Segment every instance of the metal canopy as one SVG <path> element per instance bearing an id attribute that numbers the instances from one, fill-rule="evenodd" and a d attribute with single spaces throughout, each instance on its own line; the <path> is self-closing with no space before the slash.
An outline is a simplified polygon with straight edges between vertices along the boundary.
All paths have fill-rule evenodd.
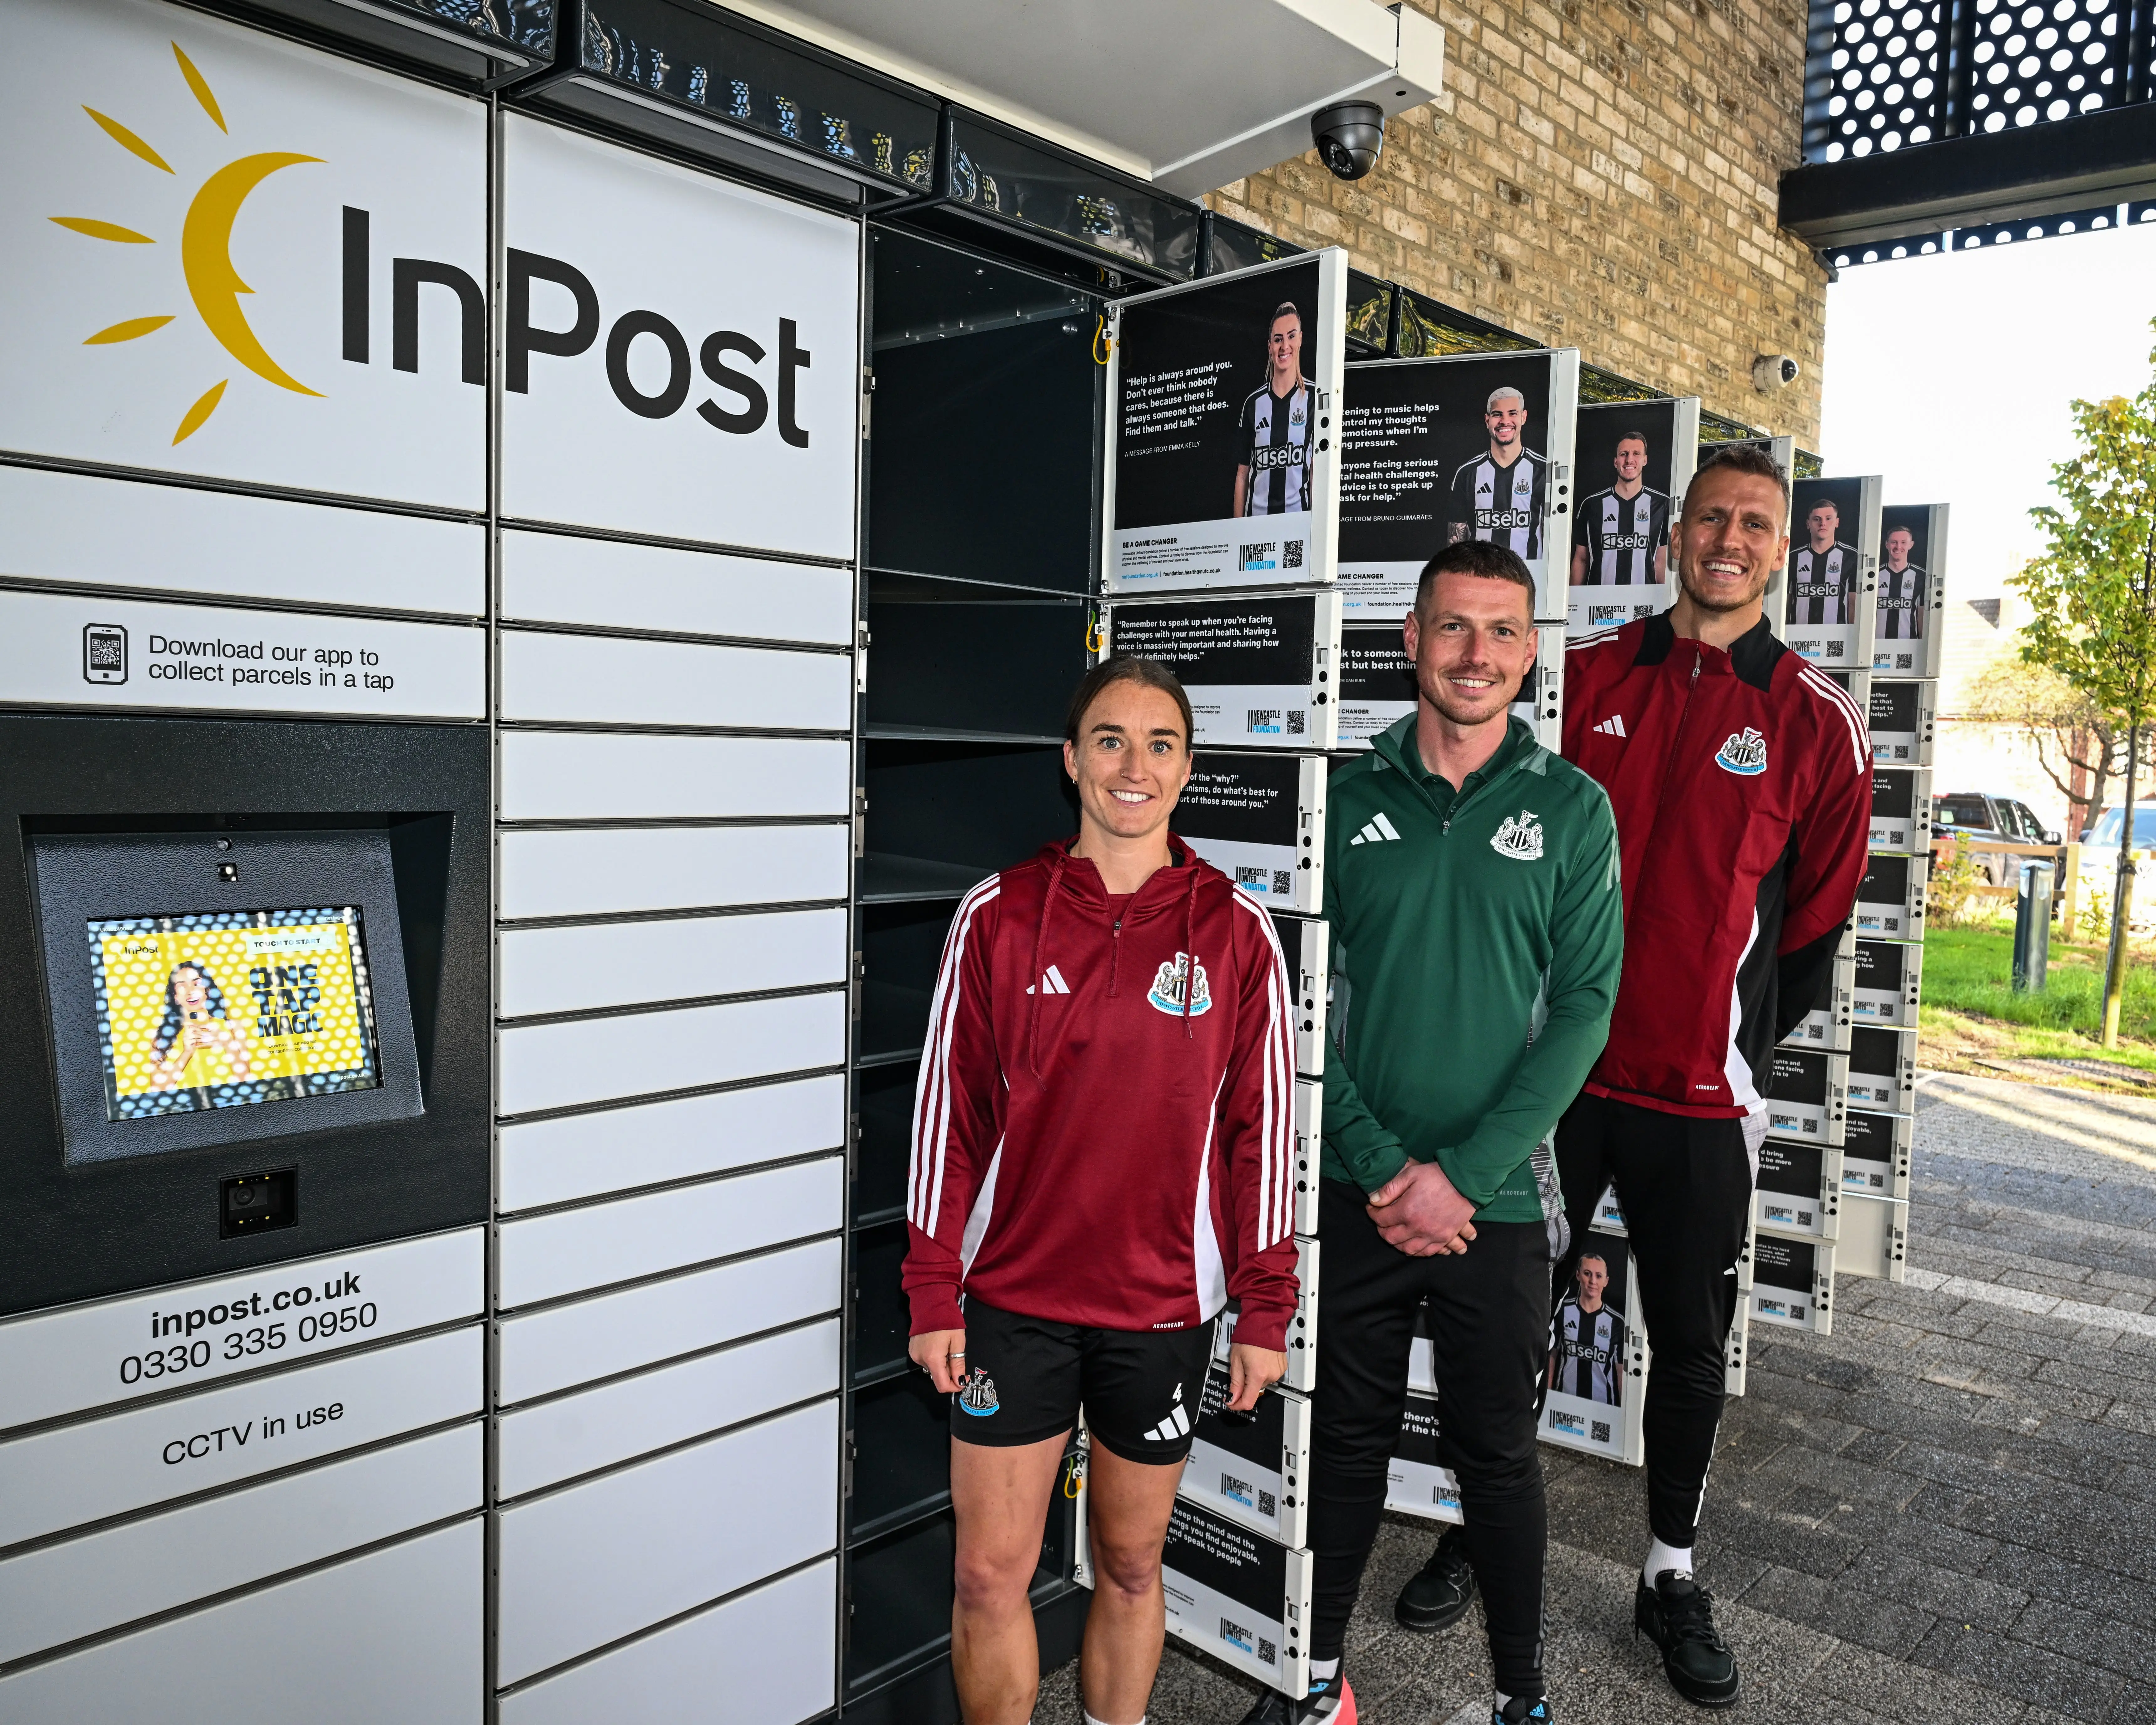
<path id="1" fill-rule="evenodd" d="M 1188 198 L 1307 151 L 1310 115 L 1335 100 L 1372 100 L 1390 116 L 1430 100 L 1442 85 L 1443 31 L 1410 6 L 1389 9 L 1373 0 L 1099 0 L 1078 7 L 1055 0 L 911 0 L 898 7 L 860 0 L 732 0 L 729 8 Z"/>
<path id="2" fill-rule="evenodd" d="M 1784 173 L 1780 182 L 1779 224 L 1820 249 L 1890 239 L 1930 230 L 1958 229 L 2061 214 L 2156 197 L 2156 104 L 2141 103 L 2021 128 L 1924 143 L 1857 158 L 1809 163 Z"/>

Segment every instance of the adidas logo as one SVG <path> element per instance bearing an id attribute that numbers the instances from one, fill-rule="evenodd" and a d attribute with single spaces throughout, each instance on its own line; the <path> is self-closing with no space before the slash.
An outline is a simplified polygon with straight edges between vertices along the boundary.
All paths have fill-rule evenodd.
<path id="1" fill-rule="evenodd" d="M 1173 1392 L 1173 1404 L 1168 1416 L 1143 1435 L 1148 1440 L 1158 1442 L 1173 1441 L 1190 1435 L 1191 1426 L 1182 1401 L 1181 1386 L 1178 1383 Z"/>
<path id="2" fill-rule="evenodd" d="M 1055 965 L 1051 964 L 1048 968 L 1040 983 L 1035 986 L 1029 986 L 1025 992 L 1028 995 L 1034 994 L 1037 992 L 1050 994 L 1069 994 L 1071 991 Z"/>
<path id="3" fill-rule="evenodd" d="M 1399 834 L 1383 812 L 1378 812 L 1350 842 L 1352 845 L 1402 839 L 1403 835 Z"/>
<path id="4" fill-rule="evenodd" d="M 1595 724 L 1592 728 L 1594 732 L 1625 738 L 1628 734 L 1621 715 L 1617 715 Z"/>

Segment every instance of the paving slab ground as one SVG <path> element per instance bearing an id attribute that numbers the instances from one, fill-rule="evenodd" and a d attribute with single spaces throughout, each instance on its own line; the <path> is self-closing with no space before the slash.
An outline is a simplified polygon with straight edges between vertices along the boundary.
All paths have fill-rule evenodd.
<path id="1" fill-rule="evenodd" d="M 1843 1281 L 1831 1337 L 1753 1329 L 1748 1393 L 1726 1416 L 1699 1546 L 1702 1576 L 1748 1682 L 1734 1717 L 1768 1725 L 2156 1725 L 2156 1100 L 1938 1074 L 1919 1083 L 1907 1282 Z M 1546 1449 L 1550 1507 L 1548 1678 L 1563 1725 L 1658 1725 L 1708 1717 L 1676 1697 L 1630 1626 L 1631 1580 L 1646 1541 L 1639 1471 Z M 1429 1525 L 1389 1517 L 1367 1576 L 1347 1661 L 1362 1717 L 1374 1725 L 1484 1725 L 1491 1687 L 1478 1613 L 1446 1635 L 1417 1636 L 1393 1625 L 1389 1604 L 1431 1543 Z M 1157 1725 L 1235 1725 L 1258 1696 L 1250 1681 L 1171 1642 L 1148 1717 Z M 1075 1663 L 1045 1679 L 1039 1725 L 1079 1725 Z"/>

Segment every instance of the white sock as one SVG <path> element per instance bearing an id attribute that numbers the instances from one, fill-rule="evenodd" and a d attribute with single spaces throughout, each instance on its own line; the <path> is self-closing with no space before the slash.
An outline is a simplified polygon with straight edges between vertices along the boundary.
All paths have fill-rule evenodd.
<path id="1" fill-rule="evenodd" d="M 1342 1659 L 1337 1656 L 1328 1661 L 1310 1661 L 1309 1670 L 1311 1679 L 1317 1681 L 1328 1681 L 1337 1676 L 1341 1667 Z"/>
<path id="2" fill-rule="evenodd" d="M 1495 1693 L 1493 1708 L 1495 1713 L 1501 1715 L 1510 1702 L 1511 1697 L 1500 1692 Z"/>
<path id="3" fill-rule="evenodd" d="M 1677 1548 L 1656 1539 L 1652 1543 L 1643 1568 L 1643 1578 L 1650 1588 L 1655 1587 L 1659 1576 L 1666 1570 L 1690 1579 L 1694 1571 L 1692 1548 Z"/>
<path id="4" fill-rule="evenodd" d="M 1084 1725 L 1106 1725 L 1106 1722 L 1101 1721 L 1088 1712 L 1083 1713 Z M 1146 1725 L 1146 1716 L 1142 1716 L 1135 1725 Z M 1032 1725 L 1030 1719 L 1027 1725 Z"/>

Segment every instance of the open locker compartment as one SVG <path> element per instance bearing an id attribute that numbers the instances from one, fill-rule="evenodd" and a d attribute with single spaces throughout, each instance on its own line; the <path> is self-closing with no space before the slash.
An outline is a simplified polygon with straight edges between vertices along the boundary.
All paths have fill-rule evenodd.
<path id="1" fill-rule="evenodd" d="M 1847 1061 L 1845 1055 L 1822 1050 L 1784 1046 L 1772 1049 L 1765 1090 L 1768 1133 L 1771 1136 L 1814 1145 L 1829 1145 L 1840 1142 L 1846 1106 Z"/>
<path id="2" fill-rule="evenodd" d="M 1104 603 L 1101 617 L 1106 653 L 1150 659 L 1170 666 L 1182 683 L 1192 706 L 1194 745 L 1206 750 L 1225 747 L 1327 751 L 1336 745 L 1340 624 L 1338 594 L 1327 589 L 1312 593 L 1126 599 Z"/>
<path id="3" fill-rule="evenodd" d="M 1768 1232 L 1822 1239 L 1834 1239 L 1838 1234 L 1843 1154 L 1840 1147 L 1769 1136 L 1762 1141 L 1753 1206 L 1754 1224 Z"/>
<path id="4" fill-rule="evenodd" d="M 1851 1034 L 1847 1093 L 1851 1109 L 1884 1114 L 1913 1115 L 1917 1034 L 1916 1029 L 1866 1024 L 1855 1027 Z"/>
<path id="5" fill-rule="evenodd" d="M 1868 857 L 1866 872 L 1860 885 L 1853 918 L 1854 931 L 1861 937 L 1885 940 L 1922 942 L 1925 927 L 1925 905 L 1930 863 L 1929 855 L 1873 852 Z"/>
<path id="6" fill-rule="evenodd" d="M 1298 1304 L 1288 1323 L 1286 1337 L 1286 1369 L 1281 1383 L 1287 1389 L 1306 1394 L 1315 1388 L 1320 1286 L 1320 1250 L 1317 1240 L 1296 1236 Z M 1226 1366 L 1237 1315 L 1232 1305 L 1222 1312 L 1215 1326 L 1213 1360 L 1216 1366 Z"/>
<path id="7" fill-rule="evenodd" d="M 1921 680 L 1938 676 L 1943 648 L 1948 505 L 1886 506 L 1881 518 L 1882 537 L 1871 669 L 1883 676 Z M 1908 535 L 1907 546 L 1897 545 L 1897 534 Z"/>
<path id="8" fill-rule="evenodd" d="M 1927 768 L 1874 767 L 1868 845 L 1872 851 L 1928 855 L 1931 838 L 1932 770 Z"/>
<path id="9" fill-rule="evenodd" d="M 1560 1292 L 1553 1312 L 1539 1436 L 1545 1442 L 1635 1466 L 1644 1460 L 1643 1399 L 1651 1358 L 1649 1339 L 1637 1313 L 1638 1267 L 1625 1238 L 1590 1228 L 1575 1245 L 1573 1284 Z"/>
<path id="10" fill-rule="evenodd" d="M 1931 681 L 1892 680 L 1875 674 L 1867 695 L 1868 731 L 1876 765 L 1900 767 L 1928 767 L 1932 764 L 1934 741 L 1938 683 Z"/>
<path id="11" fill-rule="evenodd" d="M 1696 398 L 1583 403 L 1578 410 L 1575 444 L 1578 501 L 1565 556 L 1568 587 L 1565 637 L 1574 639 L 1654 615 L 1671 603 L 1676 590 L 1675 548 L 1670 538 L 1683 494 L 1697 461 L 1701 400 Z"/>
<path id="12" fill-rule="evenodd" d="M 1316 757 L 1207 751 L 1199 757 L 1175 812 L 1173 829 L 1194 850 L 1267 908 L 1312 916 L 1322 915 L 1326 761 Z"/>
<path id="13" fill-rule="evenodd" d="M 1824 999 L 1797 1023 L 1783 1042 L 1784 1048 L 1846 1051 L 1852 1030 L 1855 973 L 1855 931 L 1845 928 L 1831 962 L 1827 989 Z"/>
<path id="14" fill-rule="evenodd" d="M 1568 606 L 1579 358 L 1577 349 L 1557 348 L 1358 362 L 1348 367 L 1342 424 L 1347 444 L 1341 470 L 1339 580 L 1347 622 L 1398 621 L 1411 609 L 1420 569 L 1445 544 L 1468 536 L 1503 544 L 1521 556 L 1537 583 L 1533 618 L 1563 635 Z"/>
<path id="15" fill-rule="evenodd" d="M 1907 1199 L 1913 1147 L 1913 1118 L 1908 1115 L 1878 1112 L 1851 1107 L 1846 1121 L 1841 1164 L 1841 1186 L 1844 1195 L 1896 1200 Z"/>
<path id="16" fill-rule="evenodd" d="M 1844 1275 L 1898 1282 L 1905 1280 L 1909 1206 L 1907 1200 L 1851 1194 L 1845 1201 L 1842 1235 L 1835 1249 L 1834 1267 Z"/>
<path id="17" fill-rule="evenodd" d="M 1771 1325 L 1825 1334 L 1830 1332 L 1832 1285 L 1838 1245 L 1832 1242 L 1791 1239 L 1755 1231 L 1753 1238 L 1751 1286 L 1747 1296 L 1750 1323 Z"/>
<path id="18" fill-rule="evenodd" d="M 1281 944 L 1296 1008 L 1296 1068 L 1299 1074 L 1319 1078 L 1323 1072 L 1330 978 L 1329 925 L 1321 919 L 1296 916 L 1276 911 L 1270 912 L 1276 935 Z M 1315 1223 L 1298 1231 L 1315 1232 Z"/>
<path id="19" fill-rule="evenodd" d="M 1206 1505 L 1178 1497 L 1172 1512 L 1161 1563 L 1168 1633 L 1286 1695 L 1299 1697 L 1307 1692 L 1310 1594 L 1313 1562 L 1310 1553 L 1265 1538 Z M 1078 1579 L 1083 1587 L 1095 1584 L 1086 1542 L 1086 1494 L 1082 1486 L 1078 1497 Z"/>
<path id="20" fill-rule="evenodd" d="M 1306 1543 L 1312 1419 L 1311 1404 L 1303 1394 L 1276 1386 L 1264 1392 L 1249 1414 L 1225 1411 L 1229 1380 L 1225 1360 L 1211 1361 L 1203 1386 L 1193 1442 L 1178 1489 L 1183 1497 L 1286 1546 L 1299 1547 Z"/>
<path id="21" fill-rule="evenodd" d="M 1345 349 L 1347 255 L 1337 248 L 1304 254 L 1114 301 L 1108 313 L 1107 410 L 1102 439 L 1105 532 L 1101 542 L 1101 589 L 1104 596 L 1327 585 L 1333 580 L 1340 474 L 1338 414 Z M 1276 326 L 1294 376 L 1286 396 L 1274 393 L 1271 352 Z"/>
<path id="22" fill-rule="evenodd" d="M 1415 711 L 1418 696 L 1414 665 L 1407 655 L 1400 628 L 1394 624 L 1367 624 L 1342 628 L 1342 635 L 1337 751 L 1356 753 L 1369 748 L 1373 737 Z M 1509 711 L 1532 726 L 1538 742 L 1555 752 L 1562 747 L 1563 660 L 1567 643 L 1561 629 L 1547 624 L 1540 626 L 1536 663 L 1523 677 Z"/>
<path id="23" fill-rule="evenodd" d="M 1856 943 L 1855 1013 L 1857 1027 L 1892 1025 L 1912 1030 L 1916 1028 L 1924 948 L 1918 944 L 1861 939 Z"/>
<path id="24" fill-rule="evenodd" d="M 1406 1399 L 1399 1436 L 1389 1465 L 1386 1508 L 1427 1519 L 1455 1524 L 1464 1522 L 1455 1476 L 1439 1461 L 1440 1404 L 1437 1396 L 1410 1392 Z"/>
<path id="25" fill-rule="evenodd" d="M 1790 545 L 1786 564 L 1785 640 L 1791 649 L 1824 670 L 1868 670 L 1871 663 L 1882 480 L 1877 476 L 1794 479 L 1792 487 Z"/>

